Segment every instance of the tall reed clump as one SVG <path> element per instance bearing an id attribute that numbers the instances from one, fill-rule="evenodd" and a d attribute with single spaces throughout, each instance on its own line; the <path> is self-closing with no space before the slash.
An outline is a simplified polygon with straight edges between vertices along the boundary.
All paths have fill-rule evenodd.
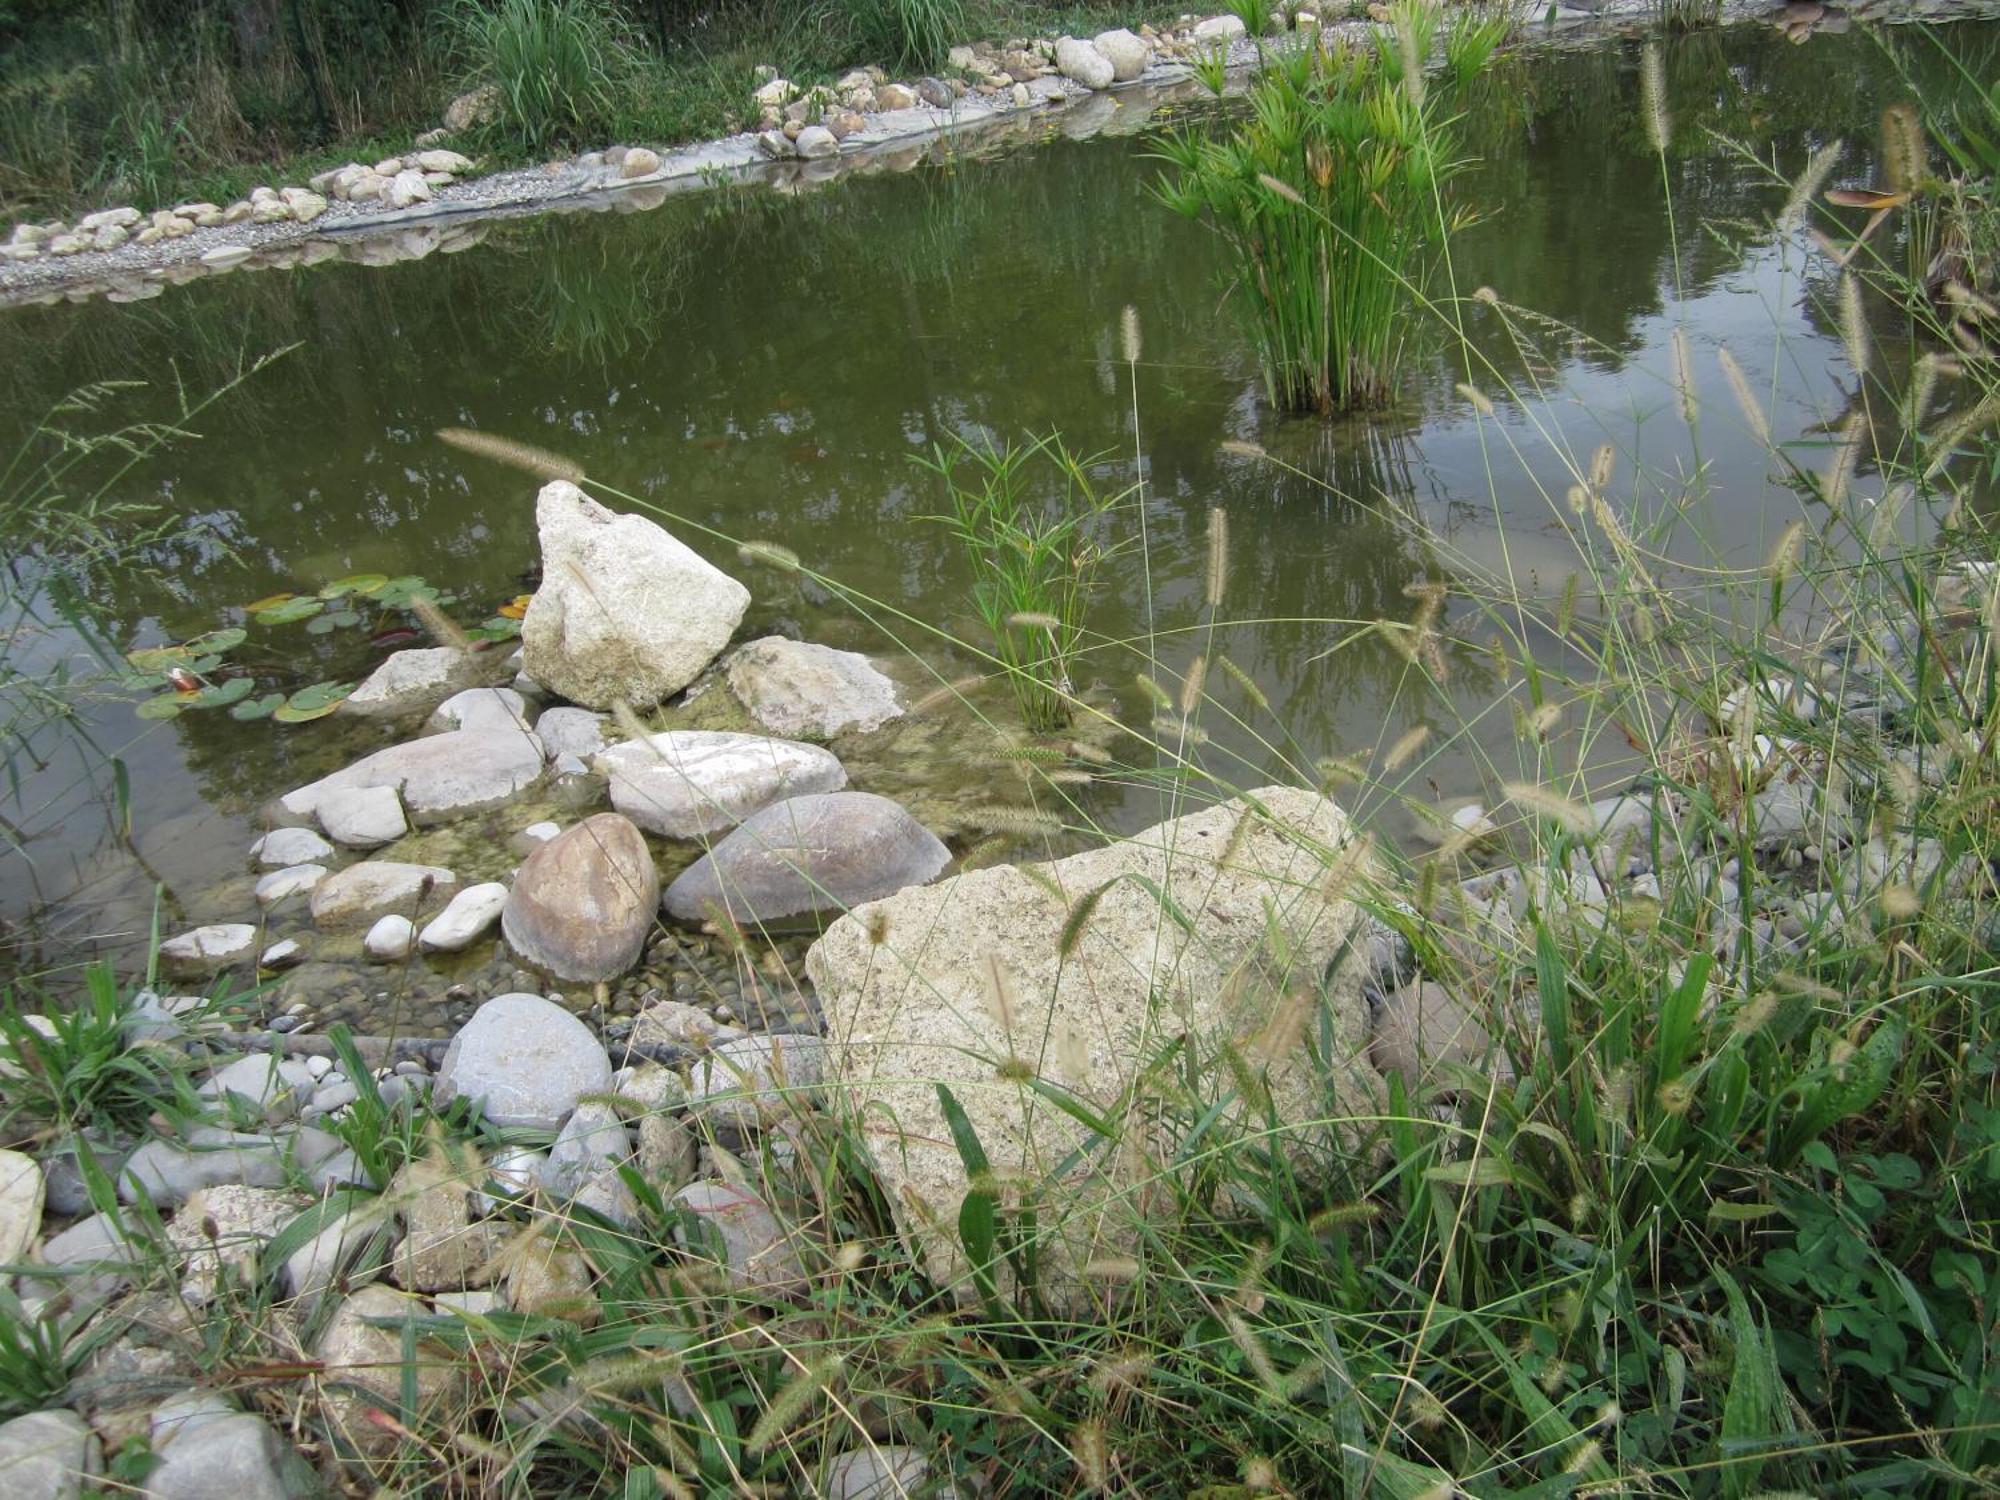
<path id="1" fill-rule="evenodd" d="M 954 42 L 963 39 L 967 24 L 962 0 L 835 0 L 831 21 L 847 33 L 860 55 L 891 67 L 925 69 L 940 65 Z"/>
<path id="2" fill-rule="evenodd" d="M 558 143 L 600 142 L 615 136 L 643 60 L 641 47 L 621 14 L 604 0 L 459 0 L 451 14 L 454 39 L 471 82 L 493 86 L 501 103 L 498 129 L 532 151 Z"/>
<path id="3" fill-rule="evenodd" d="M 1219 136 L 1186 129 L 1163 139 L 1157 154 L 1170 165 L 1158 188 L 1169 208 L 1214 228 L 1229 247 L 1225 281 L 1255 341 L 1271 401 L 1287 410 L 1325 413 L 1384 405 L 1393 395 L 1427 268 L 1427 254 L 1456 227 L 1441 199 L 1445 185 L 1461 164 L 1450 159 L 1451 133 L 1426 100 L 1415 34 L 1422 11 L 1406 6 L 1398 19 L 1410 62 L 1388 62 L 1382 52 L 1308 46 L 1268 57 L 1250 91 L 1248 119 Z M 1219 69 L 1205 69 L 1203 79 L 1219 97 L 1224 83 Z"/>
<path id="4" fill-rule="evenodd" d="M 1089 472 L 1090 462 L 1071 453 L 1056 435 L 1018 444 L 959 438 L 914 461 L 942 481 L 951 509 L 932 517 L 960 542 L 974 572 L 973 607 L 992 635 L 995 653 L 1028 728 L 1040 734 L 1069 724 L 1078 694 L 1075 673 L 1084 638 L 1084 613 L 1095 575 L 1107 552 L 1103 522 L 1123 496 L 1101 491 Z M 1053 497 L 1042 492 L 1049 479 L 1058 487 Z"/>

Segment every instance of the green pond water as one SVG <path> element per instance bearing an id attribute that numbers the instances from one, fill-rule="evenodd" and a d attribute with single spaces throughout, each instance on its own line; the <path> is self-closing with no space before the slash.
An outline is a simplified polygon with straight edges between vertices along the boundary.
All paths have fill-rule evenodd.
<path id="1" fill-rule="evenodd" d="M 564 215 L 498 225 L 471 251 L 382 268 L 346 264 L 212 279 L 145 302 L 25 309 L 0 316 L 7 446 L 66 391 L 92 380 L 146 380 L 111 409 L 162 415 L 175 385 L 210 391 L 246 359 L 295 345 L 201 416 L 194 436 L 128 479 L 121 492 L 206 521 L 212 541 L 161 551 L 150 571 L 102 585 L 123 647 L 177 640 L 240 618 L 244 602 L 359 572 L 415 573 L 456 592 L 468 624 L 519 592 L 536 558 L 532 479 L 436 441 L 438 428 L 471 427 L 544 446 L 682 522 L 674 529 L 755 592 L 742 637 L 775 631 L 892 654 L 879 629 L 806 580 L 744 564 L 701 529 L 782 544 L 847 586 L 943 631 L 976 640 L 966 562 L 926 516 L 942 497 L 910 459 L 953 433 L 1061 433 L 1117 488 L 1142 457 L 1154 628 L 1168 685 L 1198 649 L 1225 652 L 1269 695 L 1269 715 L 1214 673 L 1206 762 L 1238 785 L 1289 777 L 1323 753 L 1372 760 L 1417 723 L 1439 731 L 1424 755 L 1343 795 L 1402 835 L 1394 798 L 1480 795 L 1472 741 L 1506 762 L 1514 691 L 1474 643 L 1449 651 L 1455 707 L 1437 704 L 1367 622 L 1413 615 L 1412 580 L 1452 577 L 1454 557 L 1509 563 L 1522 584 L 1554 592 L 1577 564 L 1563 505 L 1571 458 L 1609 440 L 1621 453 L 1613 494 L 1634 523 L 1684 504 L 1689 557 L 1758 558 L 1801 507 L 1737 415 L 1716 358 L 1726 344 L 1770 407 L 1776 438 L 1814 449 L 1851 400 L 1824 260 L 1768 226 L 1813 148 L 1846 139 L 1837 184 L 1870 180 L 1879 108 L 1910 93 L 1876 42 L 1854 33 L 1794 46 L 1767 30 L 1741 29 L 1666 44 L 1673 146 L 1663 175 L 1637 111 L 1637 41 L 1505 68 L 1464 98 L 1465 198 L 1483 217 L 1452 245 L 1451 281 L 1465 297 L 1484 286 L 1535 317 L 1464 304 L 1497 412 L 1483 419 L 1456 387 L 1465 365 L 1441 339 L 1419 356 L 1393 412 L 1332 424 L 1270 412 L 1241 329 L 1218 299 L 1218 244 L 1155 202 L 1145 136 L 1050 141 L 997 155 L 941 147 L 904 171 L 856 175 L 804 194 L 749 187 L 688 195 L 647 212 Z M 148 725 L 124 701 L 95 708 L 89 727 L 131 770 L 131 836 L 57 739 L 7 815 L 25 841 L 0 874 L 10 969 L 97 952 L 142 953 L 158 886 L 163 928 L 251 917 L 245 849 L 265 800 L 382 742 L 383 732 L 336 719 L 292 728 L 201 713 Z M 923 781 L 944 805 L 1022 795 L 976 727 L 890 745 L 855 783 L 892 792 Z M 384 654 L 363 628 L 317 637 L 295 626 L 257 627 L 237 657 L 291 684 L 359 676 Z M 1133 547 L 1107 564 L 1089 623 L 1113 641 L 1145 632 L 1147 566 Z M 1107 646 L 1091 663 L 1099 700 L 1136 727 L 1152 718 L 1133 649 Z M 470 878 L 517 858 L 492 837 L 538 815 L 531 803 L 442 848 Z M 1160 815 L 1158 792 L 1111 782 L 1082 794 L 1095 817 L 1128 829 Z M 1212 638 L 1203 602 L 1209 507 L 1229 512 L 1228 595 Z M 1669 336 L 1686 332 L 1705 410 L 1696 445 L 1671 394 Z M 971 658 L 907 626 L 925 671 L 962 672 Z M 1118 329 L 1129 304 L 1144 327 L 1135 401 Z M 1890 373 L 1913 355 L 1891 316 L 1874 309 Z M 1946 32 L 1962 56 L 1994 59 L 1990 25 Z M 1292 470 L 1226 449 L 1255 442 Z M 1254 721 L 1262 739 L 1228 728 L 1224 709 Z M 1698 465 L 1711 482 L 1686 502 Z"/>

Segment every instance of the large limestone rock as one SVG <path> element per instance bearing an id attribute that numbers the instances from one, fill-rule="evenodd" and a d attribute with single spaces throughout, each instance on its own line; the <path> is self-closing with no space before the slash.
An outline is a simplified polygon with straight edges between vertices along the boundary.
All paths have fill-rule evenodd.
<path id="1" fill-rule="evenodd" d="M 1115 82 L 1129 82 L 1138 79 L 1144 71 L 1150 58 L 1150 50 L 1146 42 L 1128 29 L 1107 30 L 1093 38 L 1092 46 L 1113 66 Z"/>
<path id="2" fill-rule="evenodd" d="M 621 700 L 634 707 L 649 707 L 688 685 L 724 648 L 748 606 L 750 593 L 645 517 L 616 514 L 592 500 L 573 484 L 558 480 L 542 488 L 536 511 L 545 578 L 521 622 L 525 672 L 550 690 L 585 706 L 604 709 Z"/>
<path id="3" fill-rule="evenodd" d="M 560 1007 L 536 995 L 517 992 L 498 996 L 483 1004 L 453 1040 L 440 1067 L 432 1097 L 440 1106 L 459 1096 L 483 1100 L 484 1117 L 495 1124 L 551 1131 L 558 1129 L 582 1095 L 608 1091 L 612 1072 L 607 1052 L 587 1026 Z"/>
<path id="4" fill-rule="evenodd" d="M 754 814 L 675 880 L 666 891 L 663 904 L 669 914 L 684 921 L 698 921 L 713 908 L 726 911 L 740 923 L 761 923 L 813 912 L 843 910 L 937 878 L 951 860 L 949 850 L 896 801 L 869 793 L 845 791 L 790 799 Z"/>
<path id="5" fill-rule="evenodd" d="M 864 906 L 835 922 L 808 954 L 807 969 L 829 1022 L 830 1100 L 865 1125 L 888 1201 L 934 1275 L 964 1293 L 970 1289 L 955 1227 L 969 1184 L 935 1085 L 946 1084 L 965 1111 L 1009 1197 L 1035 1187 L 1051 1294 L 1062 1296 L 1092 1257 L 1133 1253 L 1140 1218 L 1160 1209 L 1146 1185 L 1179 1143 L 1166 1121 L 1180 1116 L 1127 1098 L 1136 1076 L 1174 1044 L 1186 1049 L 1173 1072 L 1199 1067 L 1206 1101 L 1229 1101 L 1237 1090 L 1220 1051 L 1229 1043 L 1259 1076 L 1279 1121 L 1298 1128 L 1297 1147 L 1325 1142 L 1323 1121 L 1378 1113 L 1380 1080 L 1368 1062 L 1369 1023 L 1358 956 L 1349 951 L 1361 914 L 1327 887 L 1329 867 L 1349 840 L 1348 820 L 1327 798 L 1276 786 L 1157 826 L 1124 841 L 1042 866 L 1036 879 L 1011 866 L 980 870 Z M 1031 1089 L 1034 1075 L 1118 1120 L 1121 1139 L 1108 1144 Z M 1333 1142 L 1346 1146 L 1366 1132 L 1335 1128 Z"/>
<path id="6" fill-rule="evenodd" d="M 725 672 L 730 689 L 762 727 L 773 733 L 795 739 L 824 740 L 844 732 L 869 732 L 903 715 L 895 684 L 862 654 L 774 636 L 749 643 L 730 655 Z"/>
<path id="7" fill-rule="evenodd" d="M 502 928 L 508 942 L 526 961 L 565 980 L 593 982 L 622 975 L 638 959 L 660 898 L 658 876 L 642 834 L 630 820 L 616 812 L 596 814 L 537 847 L 521 866 L 502 913 Z"/>
<path id="8" fill-rule="evenodd" d="M 1058 70 L 1066 78 L 1093 91 L 1109 88 L 1115 79 L 1115 65 L 1088 41 L 1065 37 L 1058 42 L 1055 59 Z"/>
<path id="9" fill-rule="evenodd" d="M 793 741 L 714 731 L 669 731 L 618 744 L 597 757 L 594 764 L 608 778 L 612 806 L 646 830 L 672 838 L 695 839 L 727 830 L 760 809 L 790 797 L 836 791 L 846 785 L 846 772 L 837 758 L 824 749 Z"/>

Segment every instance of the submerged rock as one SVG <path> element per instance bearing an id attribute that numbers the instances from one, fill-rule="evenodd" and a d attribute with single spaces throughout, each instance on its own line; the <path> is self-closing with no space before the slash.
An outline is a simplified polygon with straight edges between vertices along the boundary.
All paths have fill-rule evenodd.
<path id="1" fill-rule="evenodd" d="M 1269 1094 L 1265 1105 L 1303 1151 L 1325 1136 L 1350 1149 L 1368 1130 L 1338 1123 L 1377 1115 L 1381 1080 L 1365 1059 L 1370 1020 L 1352 947 L 1361 913 L 1324 890 L 1328 862 L 1350 839 L 1347 817 L 1326 797 L 1276 786 L 1147 830 L 1127 840 L 1038 867 L 1038 879 L 1011 865 L 980 870 L 866 905 L 833 923 L 809 952 L 806 966 L 829 1024 L 830 1098 L 857 1117 L 896 1119 L 896 1146 L 875 1153 L 885 1197 L 938 1280 L 970 1290 L 955 1224 L 969 1184 L 936 1088 L 949 1086 L 1004 1180 L 1037 1181 L 1059 1172 L 1040 1204 L 1051 1290 L 1059 1292 L 1094 1255 L 1130 1253 L 1147 1202 L 1088 1132 L 1001 1072 L 1025 1070 L 1075 1093 L 1088 1108 L 1114 1109 L 1169 1044 L 1187 1053 L 1174 1064 L 1212 1075 L 1218 1101 L 1235 1092 L 1219 1054 L 1224 1045 L 1247 1048 Z M 1327 1039 L 1324 1057 L 1298 1043 L 1299 1031 Z M 1175 1142 L 1163 1136 L 1147 1147 L 1171 1153 Z"/>
<path id="2" fill-rule="evenodd" d="M 258 930 L 249 924 L 233 923 L 203 926 L 160 943 L 158 954 L 162 966 L 168 973 L 185 977 L 205 977 L 249 958 L 256 949 Z"/>
<path id="3" fill-rule="evenodd" d="M 644 829 L 673 838 L 692 839 L 726 830 L 762 808 L 791 796 L 837 791 L 846 784 L 846 771 L 829 751 L 798 742 L 753 735 L 693 730 L 664 732 L 617 745 L 598 756 L 595 765 L 608 777 L 612 805 Z"/>
<path id="4" fill-rule="evenodd" d="M 725 910 L 738 922 L 755 924 L 820 911 L 843 910 L 937 878 L 950 862 L 950 851 L 897 802 L 873 794 L 845 791 L 787 799 L 755 814 L 673 881 L 662 901 L 668 914 L 684 921 L 698 921 L 713 908 Z"/>
<path id="5" fill-rule="evenodd" d="M 407 825 L 400 798 L 391 786 L 364 786 L 328 790 L 317 799 L 316 812 L 322 828 L 337 843 L 353 848 L 373 848 L 392 842 L 407 833 Z"/>
<path id="6" fill-rule="evenodd" d="M 797 739 L 824 740 L 845 732 L 868 732 L 903 715 L 895 684 L 862 654 L 773 636 L 751 642 L 731 654 L 725 671 L 728 685 L 759 725 L 775 734 Z"/>
<path id="7" fill-rule="evenodd" d="M 483 1115 L 494 1124 L 555 1131 L 584 1094 L 607 1091 L 612 1076 L 609 1059 L 602 1045 L 584 1024 L 568 1012 L 539 996 L 517 992 L 487 1000 L 453 1039 L 437 1075 L 434 1098 L 440 1106 L 460 1097 L 482 1100 Z"/>
<path id="8" fill-rule="evenodd" d="M 639 958 L 659 900 L 658 876 L 643 837 L 631 821 L 617 813 L 602 813 L 587 819 L 536 848 L 522 864 L 503 908 L 502 927 L 508 942 L 524 960 L 565 980 L 587 981 L 607 980 L 625 972 Z"/>
<path id="9" fill-rule="evenodd" d="M 418 738 L 381 749 L 337 772 L 284 795 L 279 804 L 293 818 L 319 818 L 331 837 L 349 841 L 331 820 L 330 795 L 368 788 L 399 794 L 402 807 L 420 821 L 431 821 L 504 803 L 536 783 L 544 772 L 544 755 L 540 740 L 497 695 L 504 692 L 518 702 L 511 690 L 473 689 L 446 704 L 469 700 L 484 706 L 476 721 L 463 728 Z M 368 805 L 371 831 L 387 827 L 387 804 L 378 800 Z M 349 816 L 352 803 L 340 799 L 341 817 Z"/>
<path id="10" fill-rule="evenodd" d="M 456 874 L 442 867 L 385 860 L 370 860 L 350 867 L 319 882 L 312 893 L 311 914 L 320 927 L 360 926 L 391 914 L 407 916 L 439 911 L 459 889 Z"/>
<path id="11" fill-rule="evenodd" d="M 521 622 L 525 671 L 552 691 L 588 707 L 607 709 L 620 701 L 637 708 L 650 707 L 691 683 L 725 646 L 749 603 L 749 592 L 647 518 L 611 512 L 565 480 L 544 486 L 536 505 L 545 579 Z"/>

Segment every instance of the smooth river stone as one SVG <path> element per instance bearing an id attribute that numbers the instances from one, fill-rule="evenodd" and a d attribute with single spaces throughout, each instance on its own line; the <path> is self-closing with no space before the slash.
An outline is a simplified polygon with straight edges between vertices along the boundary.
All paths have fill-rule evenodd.
<path id="1" fill-rule="evenodd" d="M 300 827 L 276 828 L 250 845 L 250 854 L 261 866 L 274 869 L 321 863 L 335 855 L 334 847 L 312 829 Z"/>
<path id="2" fill-rule="evenodd" d="M 462 950 L 482 935 L 500 916 L 508 897 L 508 886 L 498 882 L 487 882 L 463 888 L 455 895 L 442 913 L 423 928 L 418 939 L 420 948 L 426 952 L 454 952 Z"/>
<path id="3" fill-rule="evenodd" d="M 258 880 L 254 889 L 254 897 L 260 907 L 268 907 L 278 905 L 293 896 L 311 892 L 329 873 L 325 865 L 313 863 L 292 866 L 269 873 Z"/>
<path id="4" fill-rule="evenodd" d="M 398 793 L 408 814 L 421 823 L 502 804 L 536 783 L 543 775 L 544 759 L 540 740 L 498 697 L 477 697 L 504 692 L 518 704 L 520 697 L 509 690 L 473 689 L 447 702 L 446 709 L 464 699 L 481 705 L 465 727 L 388 746 L 326 777 L 284 795 L 280 800 L 284 813 L 293 818 L 319 817 L 322 800 L 330 793 L 362 788 L 388 788 Z"/>
<path id="5" fill-rule="evenodd" d="M 200 977 L 213 974 L 250 956 L 256 948 L 258 929 L 250 924 L 214 924 L 195 929 L 162 942 L 157 953 L 167 972 L 186 977 Z"/>
<path id="6" fill-rule="evenodd" d="M 393 842 L 407 833 L 407 823 L 399 796 L 393 787 L 372 786 L 329 790 L 317 799 L 317 815 L 322 827 L 335 842 L 352 848 L 373 848 Z"/>
<path id="7" fill-rule="evenodd" d="M 658 906 L 659 884 L 651 853 L 637 827 L 618 813 L 602 813 L 587 819 L 536 848 L 521 865 L 502 912 L 502 928 L 507 941 L 523 959 L 563 980 L 592 982 L 622 975 L 638 959 Z"/>
<path id="8" fill-rule="evenodd" d="M 0 1265 L 23 1263 L 27 1258 L 27 1252 L 40 1232 L 45 1192 L 45 1180 L 41 1168 L 33 1158 L 14 1150 L 0 1150 Z"/>
<path id="9" fill-rule="evenodd" d="M 951 861 L 948 849 L 897 802 L 869 793 L 847 791 L 794 798 L 761 810 L 732 832 L 666 888 L 664 910 L 682 921 L 698 921 L 714 908 L 725 910 L 738 922 L 751 924 L 820 911 L 843 910 L 937 878 Z"/>
<path id="10" fill-rule="evenodd" d="M 443 909 L 459 887 L 455 873 L 441 867 L 375 859 L 354 865 L 322 880 L 312 893 L 311 910 L 314 921 L 322 927 L 360 926 L 392 913 L 410 916 Z"/>
<path id="11" fill-rule="evenodd" d="M 497 1125 L 555 1132 L 584 1095 L 608 1091 L 612 1072 L 607 1052 L 589 1028 L 566 1010 L 537 995 L 517 992 L 500 995 L 482 1005 L 453 1039 L 440 1067 L 433 1095 L 439 1106 L 461 1097 L 483 1101 L 484 1118 Z"/>
<path id="12" fill-rule="evenodd" d="M 711 731 L 669 731 L 618 744 L 597 757 L 594 765 L 608 777 L 612 805 L 644 829 L 672 838 L 695 839 L 727 830 L 764 807 L 789 797 L 836 791 L 846 785 L 846 772 L 836 757 L 822 748 L 784 739 Z"/>

